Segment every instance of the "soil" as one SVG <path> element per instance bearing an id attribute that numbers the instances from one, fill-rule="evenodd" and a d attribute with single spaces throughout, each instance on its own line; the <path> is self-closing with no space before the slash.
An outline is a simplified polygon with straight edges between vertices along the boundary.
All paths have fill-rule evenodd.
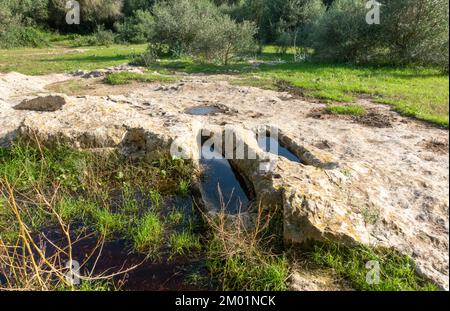
<path id="1" fill-rule="evenodd" d="M 370 109 L 366 114 L 362 115 L 347 115 L 335 114 L 331 113 L 325 108 L 318 108 L 312 110 L 308 116 L 308 117 L 316 119 L 328 119 L 335 120 L 339 119 L 352 121 L 356 123 L 370 127 L 381 128 L 388 128 L 392 127 L 393 117 L 376 110 L 377 109 Z"/>
<path id="2" fill-rule="evenodd" d="M 426 140 L 422 141 L 419 145 L 423 147 L 426 150 L 431 151 L 437 154 L 448 154 L 449 152 L 449 142 L 448 140 L 444 141 L 442 140 L 432 139 L 430 140 Z"/>

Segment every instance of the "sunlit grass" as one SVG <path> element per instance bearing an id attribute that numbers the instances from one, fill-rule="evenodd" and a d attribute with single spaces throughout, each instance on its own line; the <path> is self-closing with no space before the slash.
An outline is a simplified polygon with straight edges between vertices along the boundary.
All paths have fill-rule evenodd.
<path id="1" fill-rule="evenodd" d="M 361 106 L 357 105 L 348 105 L 344 106 L 334 105 L 327 108 L 327 111 L 332 114 L 345 115 L 361 116 L 366 114 L 367 112 L 365 108 Z"/>
<path id="2" fill-rule="evenodd" d="M 128 72 L 118 72 L 120 73 L 109 74 L 105 79 L 105 83 L 112 85 L 121 85 L 128 84 L 134 81 L 139 82 L 165 82 L 168 83 L 177 81 L 174 77 L 151 73 L 143 73 L 143 74 Z"/>
<path id="3" fill-rule="evenodd" d="M 316 243 L 308 257 L 315 264 L 332 268 L 339 276 L 345 278 L 356 290 L 382 291 L 431 290 L 438 290 L 435 285 L 426 281 L 417 275 L 413 261 L 408 257 L 400 254 L 394 250 L 381 248 L 375 249 L 362 246 L 354 246 L 350 247 L 339 243 L 327 242 L 329 243 Z M 374 276 L 368 283 L 368 274 L 371 269 L 376 269 L 377 264 L 379 268 L 378 281 Z M 366 265 L 371 262 L 373 265 Z M 371 271 L 377 273 L 377 271 Z"/>
<path id="4" fill-rule="evenodd" d="M 136 55 L 145 51 L 147 45 L 143 44 L 141 45 L 113 45 L 109 47 L 93 47 L 95 46 L 75 48 L 70 46 L 55 46 L 47 48 L 38 49 L 34 48 L 21 48 L 4 50 L 0 50 L 0 72 L 7 72 L 14 71 L 29 75 L 40 75 L 44 74 L 69 72 L 79 70 L 89 70 L 100 69 L 111 66 L 127 63 Z"/>

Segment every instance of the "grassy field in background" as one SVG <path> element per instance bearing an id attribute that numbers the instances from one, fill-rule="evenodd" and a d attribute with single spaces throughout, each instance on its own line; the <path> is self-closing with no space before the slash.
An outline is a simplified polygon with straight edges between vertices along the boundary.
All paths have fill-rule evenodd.
<path id="1" fill-rule="evenodd" d="M 124 45 L 113 45 L 109 47 L 84 47 L 74 48 L 67 45 L 58 45 L 50 47 L 38 49 L 32 48 L 23 48 L 7 50 L 0 50 L 0 72 L 7 72 L 14 71 L 29 75 L 40 75 L 52 73 L 59 73 L 70 72 L 78 70 L 92 70 L 125 63 L 129 62 L 132 57 L 145 51 L 147 45 L 134 45 L 130 46 Z"/>
<path id="2" fill-rule="evenodd" d="M 262 54 L 253 56 L 252 61 L 283 61 L 284 63 L 253 65 L 246 59 L 227 66 L 216 64 L 204 64 L 196 62 L 189 58 L 165 58 L 150 69 L 166 73 L 175 72 L 221 74 L 233 74 L 232 83 L 272 89 L 277 89 L 276 83 L 283 80 L 302 90 L 307 97 L 318 98 L 325 101 L 352 103 L 361 97 L 368 98 L 375 102 L 391 105 L 397 112 L 449 128 L 449 77 L 432 68 L 404 68 L 359 66 L 344 64 L 333 64 L 310 62 L 293 62 L 294 57 L 291 51 L 284 55 L 277 54 L 275 48 L 267 46 Z M 24 74 L 33 75 L 74 71 L 80 69 L 84 70 L 97 69 L 128 62 L 136 55 L 141 53 L 146 49 L 146 45 L 114 45 L 110 47 L 90 47 L 74 48 L 67 44 L 60 44 L 51 48 L 35 49 L 30 48 L 7 50 L 0 50 L 0 72 L 16 71 Z"/>

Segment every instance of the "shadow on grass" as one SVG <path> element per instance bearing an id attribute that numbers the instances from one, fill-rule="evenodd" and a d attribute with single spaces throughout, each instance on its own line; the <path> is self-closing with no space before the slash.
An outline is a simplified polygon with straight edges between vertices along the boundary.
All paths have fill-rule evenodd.
<path id="1" fill-rule="evenodd" d="M 108 62 L 123 61 L 125 62 L 130 60 L 130 55 L 120 54 L 116 55 L 105 56 L 89 55 L 82 56 L 66 57 L 57 57 L 59 58 L 41 60 L 39 61 L 46 62 L 69 62 L 92 63 L 99 63 Z"/>

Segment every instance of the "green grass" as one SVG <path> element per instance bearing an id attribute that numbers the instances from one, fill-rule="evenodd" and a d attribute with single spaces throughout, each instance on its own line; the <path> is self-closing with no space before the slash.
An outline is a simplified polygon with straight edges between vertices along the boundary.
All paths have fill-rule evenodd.
<path id="1" fill-rule="evenodd" d="M 289 82 L 294 86 L 305 90 L 305 95 L 323 100 L 334 102 L 353 102 L 360 97 L 369 97 L 375 102 L 391 105 L 399 113 L 446 127 L 449 125 L 449 76 L 441 74 L 438 69 L 426 68 L 404 68 L 356 66 L 341 64 L 333 64 L 307 62 L 303 63 L 290 63 L 272 66 L 262 65 L 259 70 L 243 74 L 242 85 L 251 78 L 253 87 L 259 84 L 263 87 L 277 88 L 269 84 L 282 80 Z M 240 83 L 239 79 L 234 83 Z"/>
<path id="2" fill-rule="evenodd" d="M 49 149 L 43 146 L 39 148 L 24 142 L 17 142 L 12 147 L 0 150 L 0 234 L 1 242 L 9 246 L 20 245 L 20 223 L 14 211 L 16 206 L 21 219 L 33 237 L 45 239 L 43 236 L 59 237 L 69 224 L 72 239 L 94 239 L 124 243 L 125 247 L 147 255 L 150 261 L 160 260 L 165 255 L 169 260 L 173 255 L 185 256 L 201 249 L 200 237 L 193 234 L 199 220 L 193 209 L 187 216 L 184 209 L 190 207 L 186 204 L 189 198 L 183 198 L 182 202 L 170 200 L 179 197 L 180 185 L 190 179 L 194 171 L 192 164 L 183 160 L 161 155 L 159 159 L 152 161 L 132 161 L 115 152 L 93 153 L 74 150 L 67 147 L 59 146 Z M 80 290 L 101 290 L 110 288 L 99 283 L 74 288 Z M 166 217 L 162 207 L 175 211 Z M 0 242 L 0 253 L 5 249 Z M 21 286 L 22 282 L 17 282 L 17 287 Z M 68 288 L 56 288 L 61 291 Z M 9 193 L 9 185 L 13 189 Z"/>
<path id="3" fill-rule="evenodd" d="M 56 225 L 56 219 L 50 217 L 37 192 L 37 188 L 50 196 L 58 188 L 58 195 L 53 198 L 55 210 L 66 223 L 73 223 L 111 239 L 119 233 L 129 236 L 145 211 L 156 211 L 162 205 L 163 195 L 177 194 L 180 182 L 192 176 L 192 165 L 183 161 L 162 158 L 150 163 L 143 161 L 132 162 L 115 153 L 96 154 L 75 150 L 61 146 L 50 149 L 43 147 L 41 151 L 36 147 L 18 141 L 10 148 L 0 148 L 0 186 L 5 186 L 7 181 L 18 195 L 29 199 L 22 203 L 26 205 L 23 209 L 23 217 L 30 228 L 37 231 Z M 0 231 L 3 236 L 17 237 L 17 227 L 9 203 L 9 197 L 0 195 Z"/>
<path id="4" fill-rule="evenodd" d="M 211 233 L 206 245 L 207 267 L 210 273 L 219 283 L 222 290 L 257 291 L 284 291 L 288 289 L 287 283 L 290 273 L 289 262 L 283 251 L 283 246 L 279 243 L 283 237 L 277 231 L 282 226 L 280 217 L 281 211 L 269 215 L 260 209 L 258 218 L 264 219 L 263 223 L 256 222 L 254 227 L 244 229 L 241 221 L 234 221 L 222 215 L 206 219 Z"/>
<path id="5" fill-rule="evenodd" d="M 65 42 L 64 45 L 59 45 L 41 49 L 31 48 L 21 48 L 4 50 L 0 49 L 0 72 L 7 72 L 14 71 L 29 75 L 41 75 L 45 74 L 70 72 L 78 70 L 93 70 L 126 63 L 130 62 L 134 56 L 145 51 L 147 45 L 113 45 L 109 47 L 95 47 L 97 46 L 73 48 Z"/>
<path id="6" fill-rule="evenodd" d="M 120 73 L 109 74 L 105 79 L 105 83 L 112 85 L 121 85 L 128 84 L 134 81 L 139 82 L 165 82 L 168 83 L 177 81 L 174 77 L 151 73 L 143 73 L 143 74 L 128 72 L 118 72 Z"/>
<path id="7" fill-rule="evenodd" d="M 401 255 L 393 250 L 382 248 L 375 249 L 359 246 L 350 247 L 337 243 L 330 243 L 319 243 L 314 246 L 313 250 L 308 257 L 315 264 L 332 268 L 339 276 L 345 278 L 356 290 L 381 291 L 409 291 L 438 290 L 434 284 L 425 281 L 416 274 L 414 263 L 409 257 Z M 380 271 L 379 284 L 369 284 L 366 279 L 369 270 L 365 265 L 371 261 L 375 261 L 379 263 Z"/>
<path id="8" fill-rule="evenodd" d="M 91 214 L 99 209 L 99 208 L 95 202 L 90 201 L 83 199 L 78 199 L 68 196 L 63 196 L 56 205 L 56 212 L 60 215 L 62 219 L 68 223 L 70 222 L 86 220 Z"/>
<path id="9" fill-rule="evenodd" d="M 167 217 L 167 220 L 172 224 L 176 224 L 174 225 L 180 224 L 183 222 L 184 218 L 184 216 L 182 212 L 178 211 L 171 211 Z"/>
<path id="10" fill-rule="evenodd" d="M 327 108 L 327 111 L 332 114 L 344 115 L 361 116 L 365 115 L 367 112 L 365 108 L 361 106 L 357 105 L 350 105 L 342 106 L 334 105 Z"/>
<path id="11" fill-rule="evenodd" d="M 160 246 L 162 241 L 163 225 L 157 214 L 153 213 L 147 213 L 141 220 L 136 228 L 133 233 L 133 240 L 135 249 L 142 253 L 146 253 L 151 254 L 155 252 Z"/>
<path id="12" fill-rule="evenodd" d="M 150 189 L 148 193 L 151 204 L 153 209 L 159 209 L 159 208 L 161 204 L 162 197 L 159 191 L 155 189 Z"/>
<path id="13" fill-rule="evenodd" d="M 190 191 L 191 184 L 190 180 L 188 180 L 182 179 L 184 180 L 180 180 L 179 187 L 179 193 L 183 196 L 188 196 L 188 195 Z"/>
<path id="14" fill-rule="evenodd" d="M 248 245 L 248 249 L 235 248 L 229 249 L 224 249 L 224 242 L 213 239 L 209 242 L 207 254 L 208 258 L 207 265 L 210 271 L 220 282 L 223 290 L 269 291 L 283 291 L 288 289 L 286 284 L 289 274 L 289 267 L 287 259 L 284 257 L 267 255 L 253 249 L 251 245 Z"/>
<path id="15" fill-rule="evenodd" d="M 175 233 L 171 235 L 170 240 L 171 252 L 172 256 L 179 255 L 184 255 L 188 254 L 192 252 L 197 252 L 201 250 L 200 237 L 190 232 L 184 231 L 180 233 Z"/>
<path id="16" fill-rule="evenodd" d="M 96 230 L 100 235 L 110 238 L 119 233 L 124 229 L 125 225 L 125 220 L 122 215 L 118 214 L 114 214 L 110 211 L 106 209 L 98 209 L 93 212 L 93 216 Z"/>

